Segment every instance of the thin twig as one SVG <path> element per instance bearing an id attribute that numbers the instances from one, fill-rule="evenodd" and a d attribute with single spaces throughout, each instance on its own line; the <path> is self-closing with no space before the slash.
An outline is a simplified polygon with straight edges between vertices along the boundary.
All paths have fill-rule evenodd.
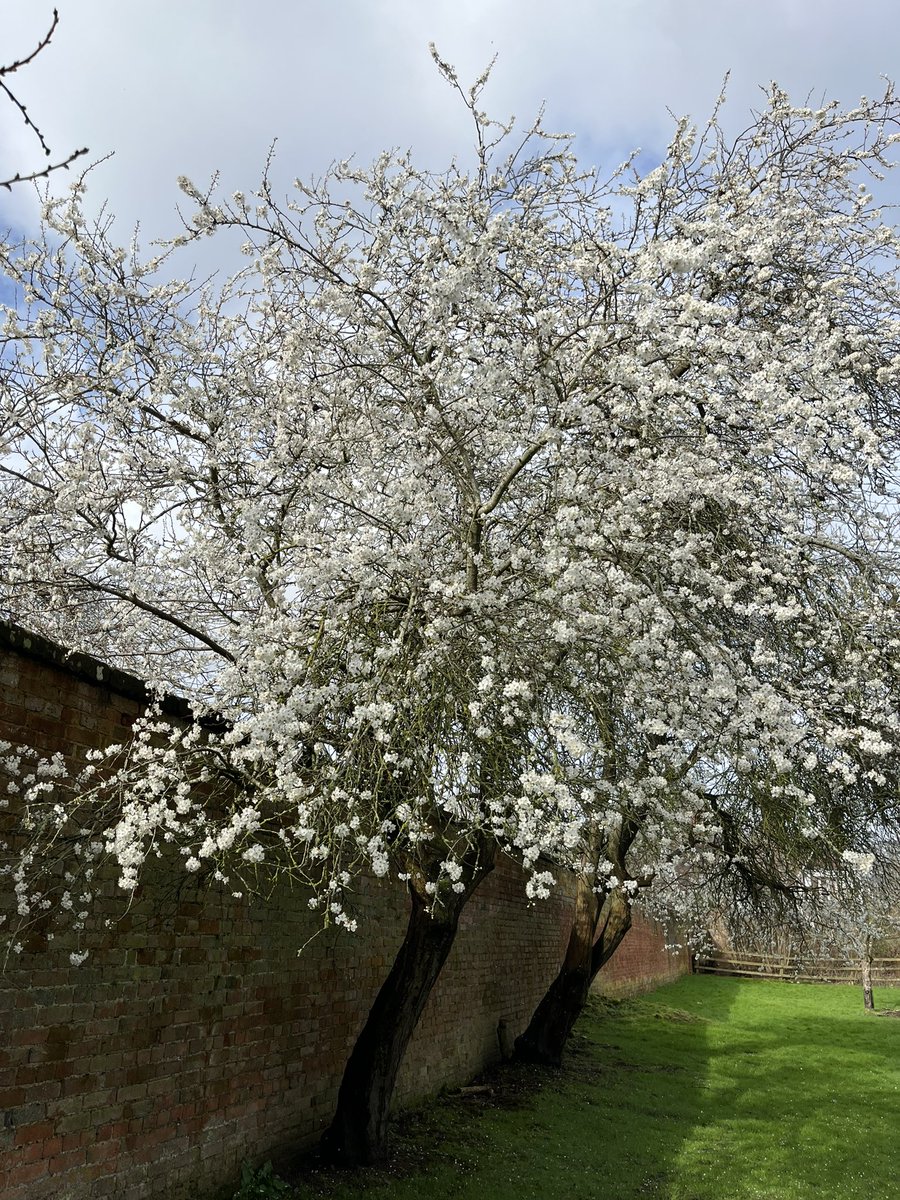
<path id="1" fill-rule="evenodd" d="M 41 130 L 28 113 L 27 108 L 4 81 L 5 77 L 9 76 L 34 61 L 49 44 L 59 22 L 58 10 L 54 8 L 49 29 L 30 54 L 7 65 L 0 65 L 0 90 L 19 111 L 27 127 L 31 129 L 47 158 L 51 157 L 51 151 Z M 24 175 L 19 172 L 5 180 L 0 180 L 0 186 L 10 191 L 14 184 L 38 180 L 47 177 L 52 172 L 62 169 L 67 169 L 78 158 L 87 153 L 87 147 L 73 151 L 66 159 Z"/>

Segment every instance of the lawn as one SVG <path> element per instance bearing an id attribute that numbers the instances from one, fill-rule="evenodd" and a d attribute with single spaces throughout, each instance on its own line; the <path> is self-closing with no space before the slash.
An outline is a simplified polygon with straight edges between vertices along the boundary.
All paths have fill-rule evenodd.
<path id="1" fill-rule="evenodd" d="M 560 1073 L 506 1067 L 491 1079 L 494 1095 L 444 1099 L 401 1122 L 391 1167 L 352 1181 L 313 1171 L 294 1195 L 342 1200 L 545 1200 L 663 1200 L 853 1200 L 900 1200 L 900 1019 L 864 1015 L 859 988 L 690 977 L 639 1000 L 595 1005 L 581 1020 L 566 1066 Z M 900 1007 L 900 990 L 880 989 L 875 996 L 881 1007 Z"/>

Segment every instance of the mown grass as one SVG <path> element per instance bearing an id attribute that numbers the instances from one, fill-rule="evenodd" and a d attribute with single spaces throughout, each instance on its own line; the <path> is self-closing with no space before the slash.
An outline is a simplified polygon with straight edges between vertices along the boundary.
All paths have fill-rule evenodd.
<path id="1" fill-rule="evenodd" d="M 858 988 L 690 977 L 637 1001 L 595 1005 L 581 1020 L 568 1062 L 560 1073 L 506 1067 L 492 1077 L 493 1097 L 463 1099 L 446 1097 L 401 1122 L 390 1167 L 349 1178 L 311 1170 L 299 1181 L 295 1197 L 326 1197 L 330 1200 L 641 1200 L 651 1197 L 668 1200 L 900 1200 L 900 1020 L 865 1016 Z M 900 1008 L 900 990 L 881 989 L 876 998 L 883 1007 Z"/>

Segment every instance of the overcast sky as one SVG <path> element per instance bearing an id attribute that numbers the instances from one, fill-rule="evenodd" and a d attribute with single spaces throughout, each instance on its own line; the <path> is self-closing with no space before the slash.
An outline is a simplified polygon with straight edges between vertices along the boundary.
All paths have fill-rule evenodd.
<path id="1" fill-rule="evenodd" d="M 94 174 L 90 192 L 95 204 L 108 199 L 123 240 L 138 219 L 149 237 L 177 233 L 178 174 L 203 182 L 217 169 L 227 190 L 254 188 L 271 142 L 278 138 L 278 181 L 320 173 L 331 160 L 356 155 L 365 162 L 386 146 L 411 147 L 425 164 L 439 168 L 470 145 L 464 112 L 429 60 L 429 40 L 470 81 L 496 52 L 499 57 L 484 103 L 493 114 L 529 120 L 546 99 L 548 127 L 573 131 L 584 164 L 613 166 L 635 145 L 652 157 L 664 146 L 672 123 L 666 109 L 701 119 L 708 114 L 725 72 L 731 70 L 728 119 L 737 129 L 758 99 L 757 86 L 776 78 L 799 102 L 810 92 L 849 103 L 882 90 L 881 76 L 900 72 L 900 11 L 897 0 L 521 0 L 101 0 L 57 0 L 61 23 L 47 52 L 11 81 L 58 156 L 87 143 L 93 158 L 115 152 Z M 0 0 L 0 61 L 7 62 L 29 50 L 49 23 L 53 0 Z M 0 176 L 40 165 L 40 152 L 10 105 L 0 103 Z M 28 189 L 0 194 L 0 227 L 29 225 L 36 209 Z"/>

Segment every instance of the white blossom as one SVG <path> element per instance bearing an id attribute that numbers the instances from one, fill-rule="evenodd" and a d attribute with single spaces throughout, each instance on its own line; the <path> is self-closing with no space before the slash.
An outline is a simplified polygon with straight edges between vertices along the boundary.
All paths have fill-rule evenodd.
<path id="1" fill-rule="evenodd" d="M 161 701 L 136 722 L 130 742 L 92 752 L 86 768 L 18 746 L 0 746 L 3 794 L 22 809 L 26 847 L 5 865 L 11 912 L 26 924 L 51 894 L 56 915 L 89 913 L 76 880 L 107 856 L 128 893 L 160 854 L 247 896 L 285 872 L 305 885 L 322 919 L 352 929 L 345 901 L 359 872 L 401 878 L 431 905 L 453 902 L 501 848 L 529 871 L 528 896 L 544 897 L 559 865 L 587 874 L 593 888 L 639 894 L 657 880 L 778 878 L 792 860 L 861 863 L 898 787 L 897 466 L 900 447 L 898 241 L 891 214 L 858 185 L 860 172 L 893 169 L 893 92 L 850 111 L 796 109 L 774 85 L 765 108 L 730 152 L 715 120 L 703 134 L 680 122 L 664 161 L 641 178 L 629 167 L 606 178 L 578 166 L 569 143 L 532 129 L 524 151 L 466 101 L 484 139 L 485 170 L 425 172 L 408 155 L 384 153 L 369 167 L 343 162 L 280 205 L 268 186 L 222 198 L 179 181 L 196 210 L 178 244 L 236 229 L 248 255 L 244 272 L 204 288 L 168 277 L 175 259 L 124 252 L 83 213 L 81 190 L 46 201 L 42 237 L 0 250 L 19 308 L 4 307 L 0 443 L 0 604 L 9 619 L 143 678 Z M 73 845 L 73 881 L 56 888 L 51 847 Z M 173 716 L 170 693 L 191 704 L 195 720 Z"/>

